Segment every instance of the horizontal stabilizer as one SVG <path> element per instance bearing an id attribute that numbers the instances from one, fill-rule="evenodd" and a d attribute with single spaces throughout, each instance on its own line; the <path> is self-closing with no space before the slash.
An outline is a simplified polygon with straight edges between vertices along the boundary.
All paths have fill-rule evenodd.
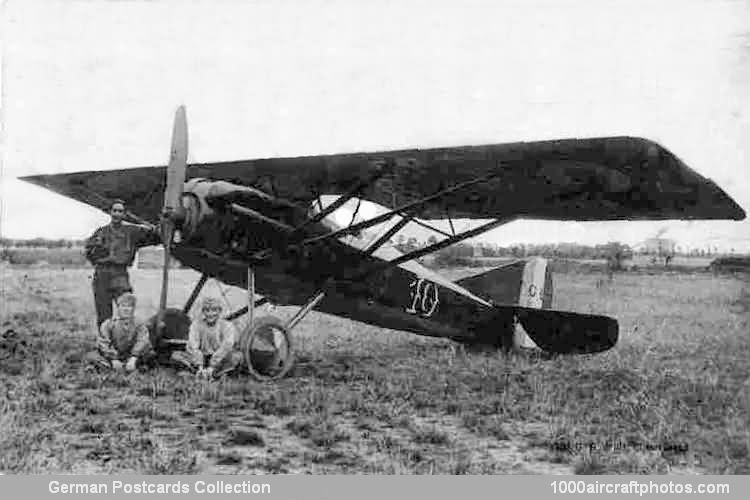
<path id="1" fill-rule="evenodd" d="M 494 306 L 501 318 L 514 315 L 525 331 L 538 347 L 548 352 L 563 354 L 587 354 L 605 351 L 611 348 L 618 342 L 618 323 L 615 319 L 605 316 L 562 311 L 510 306 Z"/>
<path id="2" fill-rule="evenodd" d="M 533 257 L 526 260 L 520 260 L 491 270 L 481 274 L 462 279 L 456 283 L 466 288 L 476 294 L 495 303 L 514 304 L 523 307 L 548 309 L 552 307 L 553 293 L 553 286 L 551 269 L 546 259 L 539 257 Z M 513 342 L 514 347 L 532 348 L 537 347 L 525 331 L 522 324 L 516 324 Z"/>

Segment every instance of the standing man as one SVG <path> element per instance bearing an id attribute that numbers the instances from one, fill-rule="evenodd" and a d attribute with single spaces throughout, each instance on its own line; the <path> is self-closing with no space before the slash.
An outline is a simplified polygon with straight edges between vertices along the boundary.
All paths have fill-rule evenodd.
<path id="1" fill-rule="evenodd" d="M 132 292 L 127 267 L 132 264 L 136 251 L 141 247 L 161 243 L 161 237 L 157 229 L 153 226 L 140 226 L 124 222 L 125 206 L 123 200 L 114 200 L 110 207 L 111 223 L 96 230 L 92 236 L 86 241 L 85 252 L 86 258 L 95 266 L 95 270 L 92 284 L 97 316 L 97 329 L 101 326 L 104 321 L 112 316 L 112 301 L 125 292 Z"/>

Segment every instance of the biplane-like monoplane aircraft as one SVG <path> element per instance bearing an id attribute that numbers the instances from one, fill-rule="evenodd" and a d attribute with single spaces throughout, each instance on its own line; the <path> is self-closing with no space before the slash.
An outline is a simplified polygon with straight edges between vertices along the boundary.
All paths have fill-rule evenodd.
<path id="1" fill-rule="evenodd" d="M 152 324 L 152 341 L 165 352 L 186 338 L 189 312 L 207 279 L 212 278 L 248 290 L 248 305 L 227 315 L 230 320 L 248 314 L 240 343 L 249 369 L 260 377 L 273 378 L 285 374 L 293 363 L 291 329 L 313 309 L 373 325 L 476 344 L 510 348 L 518 338 L 552 354 L 599 353 L 617 344 L 618 321 L 605 316 L 552 310 L 552 276 L 543 258 L 522 261 L 454 282 L 421 265 L 416 259 L 520 218 L 588 221 L 666 219 L 744 219 L 745 211 L 712 181 L 692 170 L 667 149 L 651 141 L 632 137 L 611 137 L 288 158 L 276 158 L 187 165 L 187 125 L 184 107 L 180 107 L 175 116 L 169 165 L 24 177 L 28 181 L 106 211 L 115 197 L 126 201 L 131 223 L 160 222 L 165 250 L 160 309 Z M 170 255 L 202 274 L 185 305 L 179 309 L 166 307 Z M 432 228 L 442 239 L 419 250 L 400 252 L 389 242 L 410 222 Z M 337 226 L 330 215 L 352 200 L 365 200 L 385 208 L 379 215 Z M 255 318 L 255 308 L 266 302 L 302 306 L 286 323 L 272 316 Z M 452 222 L 455 218 L 476 220 L 473 229 L 457 232 Z M 450 221 L 450 230 L 435 228 L 435 220 Z M 338 194 L 334 202 L 323 205 L 322 198 Z"/>

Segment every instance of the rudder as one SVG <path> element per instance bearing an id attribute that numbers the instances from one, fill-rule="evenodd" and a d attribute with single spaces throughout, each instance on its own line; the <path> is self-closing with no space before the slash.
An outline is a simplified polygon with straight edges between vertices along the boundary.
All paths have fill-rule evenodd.
<path id="1" fill-rule="evenodd" d="M 547 259 L 540 257 L 534 257 L 529 259 L 517 261 L 480 274 L 457 281 L 458 285 L 485 299 L 498 304 L 513 304 L 528 308 L 543 309 L 551 309 L 553 299 L 553 287 L 552 274 Z M 513 346 L 517 348 L 536 348 L 537 346 L 524 330 L 520 323 L 517 323 L 513 336 Z"/>

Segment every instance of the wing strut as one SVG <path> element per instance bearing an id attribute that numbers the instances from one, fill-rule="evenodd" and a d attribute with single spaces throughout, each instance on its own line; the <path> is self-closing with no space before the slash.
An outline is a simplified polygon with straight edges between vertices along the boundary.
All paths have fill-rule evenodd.
<path id="1" fill-rule="evenodd" d="M 412 221 L 416 224 L 427 229 L 429 229 L 433 231 L 446 237 L 450 237 L 455 236 L 455 233 L 453 234 L 443 231 L 431 225 L 421 221 L 418 219 L 414 218 Z"/>
<path id="2" fill-rule="evenodd" d="M 453 244 L 460 242 L 488 231 L 517 219 L 517 216 L 513 216 L 495 220 L 482 225 L 474 229 L 460 233 L 450 238 L 440 241 L 421 249 L 410 252 L 390 261 L 385 262 L 391 265 L 397 265 L 423 256 L 442 249 Z"/>
<path id="3" fill-rule="evenodd" d="M 231 321 L 240 317 L 249 312 L 249 305 L 246 305 L 241 308 L 227 315 L 224 319 Z M 253 306 L 256 308 L 269 302 L 270 301 L 266 297 L 262 297 L 254 301 Z"/>
<path id="4" fill-rule="evenodd" d="M 204 272 L 195 286 L 192 291 L 191 294 L 183 307 L 183 314 L 189 314 L 190 311 L 201 290 L 205 284 L 208 279 L 208 275 Z"/>
<path id="5" fill-rule="evenodd" d="M 465 240 L 483 233 L 517 219 L 517 215 L 504 218 L 493 220 L 474 229 L 466 231 L 423 248 L 405 254 L 395 259 L 388 261 L 382 261 L 367 268 L 360 274 L 355 275 L 351 280 L 360 280 L 365 278 L 370 275 L 389 267 L 396 266 L 434 252 L 451 245 Z"/>
<path id="6" fill-rule="evenodd" d="M 356 219 L 356 217 L 358 214 L 361 207 L 362 198 L 358 198 L 356 207 L 352 215 L 349 225 L 353 224 Z"/>
<path id="7" fill-rule="evenodd" d="M 291 235 L 292 236 L 298 235 L 307 227 L 320 221 L 348 202 L 351 199 L 358 196 L 364 189 L 384 175 L 387 170 L 384 166 L 380 166 L 368 179 L 359 181 L 350 189 L 325 208 L 322 208 L 322 203 L 319 195 L 318 200 L 318 204 L 322 210 L 299 226 L 295 228 Z M 360 199 L 357 206 L 357 212 L 359 209 Z"/>
<path id="8" fill-rule="evenodd" d="M 289 320 L 286 326 L 287 329 L 291 330 L 326 296 L 324 290 L 320 290 Z"/>
<path id="9" fill-rule="evenodd" d="M 414 219 L 411 217 L 403 217 L 395 224 L 384 234 L 369 246 L 366 248 L 365 252 L 367 255 L 371 255 L 391 238 L 407 224 Z"/>
<path id="10" fill-rule="evenodd" d="M 313 243 L 332 238 L 336 238 L 359 232 L 370 227 L 377 225 L 386 221 L 402 212 L 408 213 L 433 200 L 476 184 L 482 183 L 498 176 L 498 172 L 461 183 L 419 200 L 402 206 L 376 217 L 354 225 L 348 226 L 339 230 L 319 236 L 304 240 L 303 244 Z"/>

